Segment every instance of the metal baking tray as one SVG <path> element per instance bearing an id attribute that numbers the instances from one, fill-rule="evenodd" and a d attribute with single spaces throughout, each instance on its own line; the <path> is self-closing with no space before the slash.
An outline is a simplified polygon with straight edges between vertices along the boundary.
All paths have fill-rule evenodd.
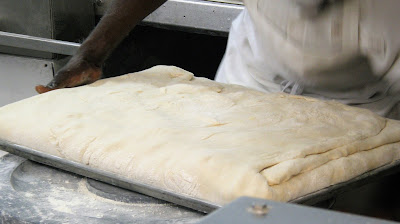
<path id="1" fill-rule="evenodd" d="M 124 178 L 113 173 L 100 170 L 75 162 L 41 152 L 33 149 L 0 139 L 0 149 L 21 157 L 46 165 L 60 169 L 80 175 L 100 181 L 119 187 L 130 190 L 192 209 L 205 213 L 209 213 L 221 207 L 220 205 L 203 200 L 172 192 L 161 189 L 145 184 Z M 311 193 L 290 201 L 290 203 L 295 203 L 309 205 L 313 205 L 330 199 L 335 197 L 339 194 L 372 182 L 377 181 L 382 178 L 400 171 L 400 160 L 375 169 L 358 176 L 348 181 L 333 185 L 315 192 Z"/>
<path id="2" fill-rule="evenodd" d="M 146 195 L 166 201 L 185 207 L 205 213 L 209 213 L 222 206 L 199 199 L 153 187 L 149 185 L 130 180 L 113 173 L 100 170 L 75 162 L 41 152 L 33 149 L 0 139 L 0 149 L 10 153 L 36 162 L 63 170 L 70 172 L 103 182 L 119 187 L 137 192 Z"/>
<path id="3" fill-rule="evenodd" d="M 400 173 L 400 160 L 398 160 L 383 166 L 376 168 L 358 176 L 351 179 L 347 181 L 343 182 L 330 186 L 309 194 L 305 195 L 291 201 L 289 202 L 307 205 L 314 205 L 320 202 L 328 200 L 335 197 L 340 194 L 360 187 L 367 184 L 371 183 L 376 182 L 388 176 L 396 173 Z"/>

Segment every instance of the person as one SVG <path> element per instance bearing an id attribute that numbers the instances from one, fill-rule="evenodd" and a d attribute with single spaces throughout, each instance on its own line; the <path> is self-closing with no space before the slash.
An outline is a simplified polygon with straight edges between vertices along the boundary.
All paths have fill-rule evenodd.
<path id="1" fill-rule="evenodd" d="M 400 0 L 279 0 L 244 0 L 245 8 L 232 24 L 226 52 L 216 75 L 215 81 L 242 85 L 265 92 L 286 92 L 292 94 L 304 95 L 324 99 L 333 99 L 346 104 L 367 108 L 383 116 L 392 116 L 399 113 L 395 105 L 400 101 L 398 96 L 400 75 L 398 55 L 400 48 L 400 31 L 399 27 L 400 15 L 397 10 L 400 6 Z M 60 88 L 72 87 L 93 82 L 101 77 L 101 66 L 113 50 L 141 20 L 163 4 L 166 0 L 114 0 L 110 7 L 99 23 L 65 67 L 61 69 L 52 81 L 46 86 L 36 86 L 36 92 L 41 93 Z"/>
<path id="2" fill-rule="evenodd" d="M 137 24 L 152 12 L 166 2 L 166 0 L 113 0 L 110 6 L 95 28 L 82 44 L 74 55 L 64 67 L 59 70 L 51 82 L 45 86 L 39 85 L 34 88 L 39 93 L 44 93 L 48 91 L 61 88 L 72 87 L 91 83 L 101 78 L 102 71 L 101 69 L 104 62 L 112 52 Z"/>

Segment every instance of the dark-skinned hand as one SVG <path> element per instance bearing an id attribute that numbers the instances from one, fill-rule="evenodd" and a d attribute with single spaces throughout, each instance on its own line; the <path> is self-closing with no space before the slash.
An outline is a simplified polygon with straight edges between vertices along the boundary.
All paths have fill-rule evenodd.
<path id="1" fill-rule="evenodd" d="M 41 94 L 53 90 L 63 88 L 74 87 L 87 84 L 92 83 L 96 81 L 101 78 L 102 71 L 100 67 L 81 59 L 75 59 L 73 58 L 68 64 L 59 71 L 50 83 L 45 86 L 39 85 L 35 87 L 36 91 Z"/>

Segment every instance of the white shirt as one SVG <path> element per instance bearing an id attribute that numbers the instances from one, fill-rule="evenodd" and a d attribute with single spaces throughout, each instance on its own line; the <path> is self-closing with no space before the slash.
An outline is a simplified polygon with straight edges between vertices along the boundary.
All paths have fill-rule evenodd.
<path id="1" fill-rule="evenodd" d="M 368 108 L 381 115 L 387 115 L 396 103 L 400 101 L 399 93 L 400 79 L 400 63 L 398 59 L 400 48 L 400 0 L 354 0 L 332 1 L 319 11 L 322 0 L 244 0 L 246 8 L 232 24 L 226 52 L 216 76 L 216 81 L 242 85 L 266 92 L 277 92 L 282 91 L 293 94 L 298 94 L 325 99 L 333 99 L 346 104 Z"/>

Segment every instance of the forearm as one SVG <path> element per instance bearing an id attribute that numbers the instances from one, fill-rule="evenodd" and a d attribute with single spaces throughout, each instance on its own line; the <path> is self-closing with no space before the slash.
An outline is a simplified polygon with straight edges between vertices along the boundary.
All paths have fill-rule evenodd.
<path id="1" fill-rule="evenodd" d="M 100 67 L 102 64 L 117 46 L 129 33 L 134 27 L 148 15 L 164 3 L 167 0 L 114 0 L 97 26 L 83 43 L 74 57 L 78 60 L 84 60 L 94 64 Z"/>

